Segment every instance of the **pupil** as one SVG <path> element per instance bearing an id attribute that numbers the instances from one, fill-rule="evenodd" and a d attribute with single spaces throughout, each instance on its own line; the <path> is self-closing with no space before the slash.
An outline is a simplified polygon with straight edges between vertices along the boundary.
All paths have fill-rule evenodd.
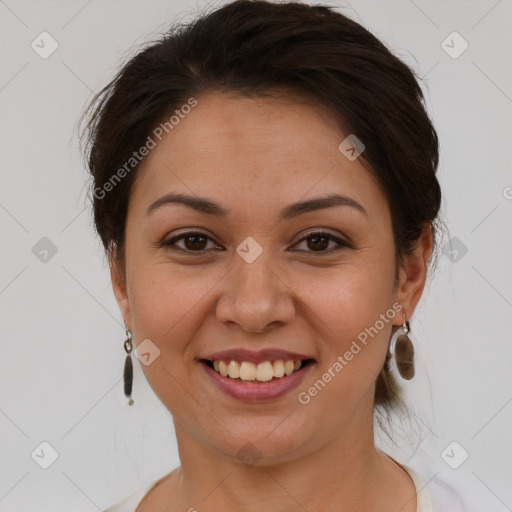
<path id="1" fill-rule="evenodd" d="M 324 242 L 323 244 L 319 244 L 321 245 L 320 249 L 325 249 L 328 245 L 328 238 L 325 236 L 314 236 L 309 239 L 316 242 L 320 239 L 325 241 Z M 316 247 L 311 247 L 311 243 L 310 245 L 310 248 L 314 249 Z"/>
<path id="2" fill-rule="evenodd" d="M 192 249 L 197 249 L 201 250 L 205 247 L 197 247 L 197 241 L 198 239 L 202 239 L 204 246 L 204 243 L 205 237 L 201 236 L 189 236 L 186 238 L 187 248 Z M 194 240 L 193 244 L 189 244 L 190 240 Z M 201 245 L 201 242 L 199 242 L 199 245 Z"/>

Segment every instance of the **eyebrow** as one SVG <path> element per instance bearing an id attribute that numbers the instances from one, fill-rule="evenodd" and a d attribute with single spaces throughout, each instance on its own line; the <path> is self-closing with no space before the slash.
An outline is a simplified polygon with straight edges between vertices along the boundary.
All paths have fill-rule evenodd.
<path id="1" fill-rule="evenodd" d="M 367 216 L 367 212 L 361 204 L 355 200 L 347 196 L 340 194 L 335 194 L 331 195 L 315 198 L 289 205 L 281 210 L 279 220 L 287 220 L 309 212 L 340 206 L 347 206 L 355 209 Z M 151 204 L 148 208 L 146 214 L 146 216 L 165 205 L 172 204 L 181 204 L 191 208 L 199 212 L 223 218 L 227 217 L 230 212 L 219 204 L 207 198 L 203 198 L 179 193 L 168 193 Z"/>

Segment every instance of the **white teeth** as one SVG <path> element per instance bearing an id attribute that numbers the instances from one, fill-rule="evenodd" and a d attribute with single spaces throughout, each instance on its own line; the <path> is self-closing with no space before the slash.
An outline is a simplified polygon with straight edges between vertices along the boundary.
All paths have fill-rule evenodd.
<path id="1" fill-rule="evenodd" d="M 245 380 L 254 380 L 256 377 L 256 366 L 251 362 L 242 362 L 240 366 L 240 370 L 239 375 L 240 379 Z"/>
<path id="2" fill-rule="evenodd" d="M 239 378 L 245 381 L 252 381 L 256 380 L 262 382 L 270 381 L 274 378 L 279 378 L 290 375 L 301 368 L 302 361 L 298 360 L 277 360 L 273 362 L 269 361 L 262 362 L 257 365 L 251 362 L 243 361 L 242 363 L 232 360 L 227 363 L 222 360 L 214 360 L 213 365 L 214 369 L 223 376 L 235 379 Z"/>
<path id="3" fill-rule="evenodd" d="M 229 365 L 228 366 L 228 376 L 231 378 L 239 378 L 240 365 L 235 361 L 230 361 Z"/>
<path id="4" fill-rule="evenodd" d="M 294 361 L 292 360 L 287 360 L 284 365 L 285 374 L 287 375 L 287 376 L 292 374 L 294 369 Z"/>
<path id="5" fill-rule="evenodd" d="M 222 376 L 226 376 L 228 375 L 228 371 L 227 366 L 224 362 L 225 361 L 219 361 L 219 371 Z"/>
<path id="6" fill-rule="evenodd" d="M 273 369 L 272 364 L 268 361 L 260 363 L 259 363 L 256 370 L 256 380 L 265 382 L 271 380 L 273 377 Z"/>
<path id="7" fill-rule="evenodd" d="M 285 372 L 284 368 L 284 364 L 283 360 L 278 360 L 273 363 L 273 371 L 274 377 L 275 377 L 279 378 L 284 376 Z"/>

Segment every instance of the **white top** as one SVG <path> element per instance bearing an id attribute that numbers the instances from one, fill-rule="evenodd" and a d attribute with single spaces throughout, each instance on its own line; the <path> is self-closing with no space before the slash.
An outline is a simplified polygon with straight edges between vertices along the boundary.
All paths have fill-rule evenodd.
<path id="1" fill-rule="evenodd" d="M 417 512 L 465 512 L 460 500 L 454 491 L 450 491 L 448 486 L 435 477 L 426 484 L 417 472 L 411 468 L 402 464 L 398 464 L 411 476 L 415 486 L 417 495 Z M 137 491 L 118 503 L 105 510 L 104 512 L 135 512 L 138 506 L 146 495 L 163 477 L 157 479 L 145 484 Z"/>

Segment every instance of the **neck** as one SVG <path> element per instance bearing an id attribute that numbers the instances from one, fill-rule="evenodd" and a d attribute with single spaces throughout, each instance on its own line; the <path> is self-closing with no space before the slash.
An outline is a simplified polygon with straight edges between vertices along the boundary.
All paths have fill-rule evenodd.
<path id="1" fill-rule="evenodd" d="M 352 512 L 363 510 L 378 510 L 384 496 L 389 496 L 389 463 L 394 464 L 384 454 L 375 448 L 373 430 L 373 409 L 369 406 L 358 419 L 366 418 L 364 423 L 355 419 L 340 433 L 327 440 L 320 446 L 275 464 L 263 458 L 251 466 L 197 442 L 179 423 L 175 422 L 181 466 L 173 491 L 173 502 L 179 511 L 196 509 L 233 511 L 237 510 L 258 511 L 266 507 L 274 512 L 287 512 L 291 509 L 297 509 Z"/>

